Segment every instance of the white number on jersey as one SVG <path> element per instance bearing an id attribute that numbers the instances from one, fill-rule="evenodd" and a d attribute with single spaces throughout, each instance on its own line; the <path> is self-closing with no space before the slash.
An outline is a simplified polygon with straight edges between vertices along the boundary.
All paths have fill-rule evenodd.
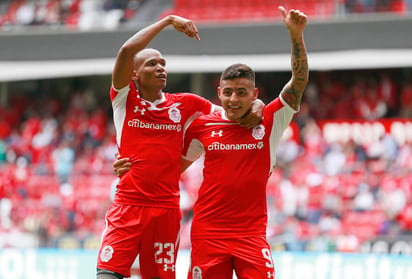
<path id="1" fill-rule="evenodd" d="M 263 248 L 261 252 L 262 252 L 263 257 L 269 261 L 265 263 L 268 268 L 272 268 L 274 267 L 272 258 L 270 250 L 266 248 Z"/>
<path id="2" fill-rule="evenodd" d="M 175 252 L 174 244 L 172 243 L 164 243 L 156 242 L 155 244 L 154 242 L 155 254 L 155 262 L 160 264 L 164 263 L 167 264 L 174 263 L 174 250 Z M 163 253 L 166 252 L 167 257 L 161 257 L 162 252 Z"/>

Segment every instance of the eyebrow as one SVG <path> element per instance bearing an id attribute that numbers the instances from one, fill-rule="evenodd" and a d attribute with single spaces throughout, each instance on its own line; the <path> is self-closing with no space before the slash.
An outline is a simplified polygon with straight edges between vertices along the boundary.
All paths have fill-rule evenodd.
<path id="1" fill-rule="evenodd" d="M 152 62 L 156 62 L 160 61 L 161 62 L 166 63 L 166 60 L 163 58 L 158 58 L 160 59 L 154 58 L 152 59 L 151 59 L 145 62 L 145 64 L 151 63 Z"/>
<path id="2" fill-rule="evenodd" d="M 247 88 L 245 87 L 238 87 L 234 88 L 235 91 L 236 90 L 247 90 Z M 234 87 L 229 86 L 225 86 L 224 88 L 223 86 L 223 90 L 228 89 L 233 89 L 233 88 Z"/>

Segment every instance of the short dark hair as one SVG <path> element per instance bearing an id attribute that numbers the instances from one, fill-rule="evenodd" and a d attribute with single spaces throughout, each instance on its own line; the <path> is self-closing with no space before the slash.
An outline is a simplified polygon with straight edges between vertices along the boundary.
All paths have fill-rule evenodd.
<path id="1" fill-rule="evenodd" d="M 246 78 L 254 82 L 255 82 L 255 74 L 254 72 L 248 65 L 240 63 L 236 63 L 228 67 L 223 71 L 221 75 L 220 80 L 233 80 L 239 78 Z"/>

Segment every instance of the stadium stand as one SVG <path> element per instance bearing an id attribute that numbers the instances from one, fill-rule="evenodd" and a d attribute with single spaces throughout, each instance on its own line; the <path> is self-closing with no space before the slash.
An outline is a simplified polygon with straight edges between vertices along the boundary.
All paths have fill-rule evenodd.
<path id="1" fill-rule="evenodd" d="M 68 28 L 85 30 L 94 28 L 115 29 L 125 22 L 145 19 L 150 21 L 150 16 L 161 17 L 170 14 L 175 14 L 193 19 L 197 22 L 210 24 L 219 23 L 233 23 L 270 21 L 279 18 L 279 14 L 272 6 L 282 5 L 288 8 L 296 8 L 304 11 L 313 18 L 331 18 L 337 15 L 360 13 L 390 13 L 405 14 L 412 9 L 409 2 L 405 0 L 375 1 L 331 0 L 297 0 L 293 1 L 279 0 L 272 1 L 260 0 L 249 1 L 245 0 L 115 0 L 44 0 L 40 1 L 28 0 L 17 0 L 15 1 L 1 1 L 0 6 L 0 27 L 7 28 L 23 25 L 38 25 L 63 26 Z M 154 9 L 146 8 L 154 5 Z"/>

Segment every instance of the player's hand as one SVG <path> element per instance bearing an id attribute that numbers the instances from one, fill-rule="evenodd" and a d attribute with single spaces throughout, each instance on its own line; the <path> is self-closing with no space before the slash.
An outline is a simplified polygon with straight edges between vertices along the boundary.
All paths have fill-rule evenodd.
<path id="1" fill-rule="evenodd" d="M 125 173 L 131 169 L 131 162 L 129 162 L 129 158 L 121 158 L 119 154 L 116 154 L 116 159 L 113 163 L 114 174 L 115 173 L 118 177 L 120 177 Z"/>
<path id="2" fill-rule="evenodd" d="M 254 127 L 260 123 L 262 121 L 263 117 L 263 112 L 265 105 L 260 99 L 255 99 L 257 100 L 253 101 L 251 109 L 241 118 L 239 122 L 241 126 L 249 129 Z"/>
<path id="3" fill-rule="evenodd" d="M 194 36 L 197 40 L 201 40 L 200 39 L 197 28 L 193 22 L 194 21 L 185 18 L 173 15 L 172 17 L 173 21 L 172 25 L 177 31 L 185 33 L 188 37 L 194 38 Z"/>
<path id="4" fill-rule="evenodd" d="M 287 12 L 285 8 L 283 6 L 279 6 L 278 8 L 281 12 L 284 24 L 293 35 L 298 35 L 302 34 L 304 29 L 305 29 L 307 21 L 307 16 L 302 12 L 301 11 L 292 9 Z"/>

